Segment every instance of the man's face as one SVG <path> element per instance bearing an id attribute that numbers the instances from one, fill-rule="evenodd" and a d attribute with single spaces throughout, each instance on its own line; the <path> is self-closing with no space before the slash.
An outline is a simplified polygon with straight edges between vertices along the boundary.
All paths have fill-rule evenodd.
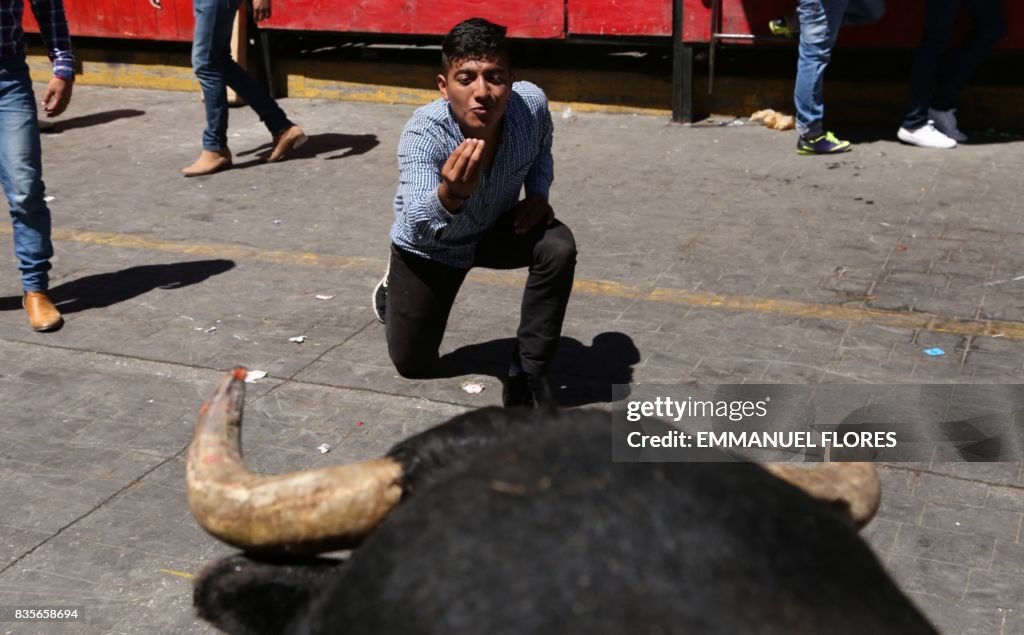
<path id="1" fill-rule="evenodd" d="M 438 87 L 444 99 L 448 101 L 456 119 L 466 136 L 477 136 L 498 129 L 511 92 L 512 78 L 506 62 L 492 58 L 452 60 L 446 74 L 437 76 Z"/>

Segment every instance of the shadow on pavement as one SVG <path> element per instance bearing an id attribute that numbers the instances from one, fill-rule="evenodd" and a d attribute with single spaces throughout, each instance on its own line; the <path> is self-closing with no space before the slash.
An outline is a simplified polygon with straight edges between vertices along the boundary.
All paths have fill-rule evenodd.
<path id="1" fill-rule="evenodd" d="M 138 296 L 155 289 L 177 289 L 201 282 L 209 277 L 226 272 L 235 266 L 233 261 L 221 259 L 179 263 L 137 266 L 114 272 L 92 275 L 66 282 L 50 289 L 48 294 L 63 314 L 68 314 L 91 309 L 106 307 Z M 21 296 L 0 297 L 0 311 L 21 310 Z"/>
<path id="2" fill-rule="evenodd" d="M 551 370 L 549 379 L 560 406 L 569 407 L 612 402 L 612 384 L 631 384 L 633 380 L 633 366 L 640 361 L 640 353 L 630 336 L 620 332 L 604 332 L 594 337 L 592 345 L 588 346 L 573 338 L 561 337 L 558 354 Z M 483 374 L 502 379 L 506 376 L 516 339 L 504 338 L 460 348 L 441 357 L 434 377 L 450 377 L 473 374 Z"/>
<path id="3" fill-rule="evenodd" d="M 897 134 L 900 124 L 900 120 L 898 116 L 889 127 L 872 126 L 840 126 L 836 133 L 840 138 L 848 140 L 853 144 L 870 143 L 880 141 L 897 141 Z M 1024 139 L 1024 135 L 991 129 L 982 131 L 965 128 L 964 132 L 968 135 L 969 139 L 961 144 L 965 146 L 998 144 L 1018 142 Z"/>
<path id="4" fill-rule="evenodd" d="M 145 111 L 134 109 L 118 109 L 64 119 L 51 119 L 52 125 L 42 132 L 54 134 L 61 133 L 70 130 L 106 124 L 121 119 L 141 116 L 145 114 Z"/>
<path id="5" fill-rule="evenodd" d="M 380 144 L 376 135 L 372 134 L 353 135 L 337 133 L 308 134 L 307 141 L 301 146 L 286 155 L 286 160 L 305 159 L 313 158 L 322 155 L 331 155 L 324 158 L 328 160 L 338 159 L 365 154 Z M 237 153 L 237 157 L 257 155 L 258 159 L 250 160 L 243 163 L 235 163 L 234 169 L 249 167 L 263 162 L 273 146 L 269 142 L 255 148 Z"/>

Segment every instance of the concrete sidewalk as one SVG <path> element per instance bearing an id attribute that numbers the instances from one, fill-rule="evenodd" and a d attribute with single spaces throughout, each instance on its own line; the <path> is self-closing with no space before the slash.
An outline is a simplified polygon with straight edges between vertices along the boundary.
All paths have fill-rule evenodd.
<path id="1" fill-rule="evenodd" d="M 464 374 L 427 381 L 402 380 L 393 370 L 368 301 L 386 264 L 398 136 L 413 107 L 293 100 L 281 102 L 312 138 L 292 159 L 277 165 L 260 163 L 270 137 L 249 109 L 233 110 L 230 134 L 237 168 L 211 177 L 184 180 L 177 171 L 198 154 L 203 111 L 197 94 L 77 86 L 71 109 L 43 139 L 45 175 L 54 215 L 56 256 L 51 287 L 68 323 L 56 334 L 31 333 L 20 306 L 20 288 L 11 252 L 0 296 L 0 397 L 0 509 L 0 606 L 78 606 L 86 618 L 75 624 L 0 623 L 4 633 L 210 633 L 192 614 L 190 575 L 230 551 L 197 528 L 184 501 L 184 458 L 197 410 L 224 371 L 238 364 L 270 373 L 248 391 L 244 443 L 249 466 L 266 473 L 333 464 L 382 453 L 397 440 L 471 407 L 500 403 L 500 381 L 517 323 L 522 274 L 476 271 L 460 293 L 443 347 Z M 950 151 L 926 151 L 863 132 L 853 153 L 833 158 L 796 156 L 794 135 L 746 125 L 679 127 L 659 117 L 556 113 L 554 209 L 575 233 L 581 255 L 555 377 L 562 405 L 608 404 L 612 383 L 1018 383 L 1024 376 L 1024 178 L 1021 140 L 1000 138 Z M 1020 464 L 934 464 L 886 467 L 883 509 L 866 534 L 900 583 L 945 633 L 1024 634 L 1024 473 Z M 476 396 L 459 388 L 468 377 L 487 386 Z M 932 358 L 921 351 L 935 346 L 946 354 Z"/>

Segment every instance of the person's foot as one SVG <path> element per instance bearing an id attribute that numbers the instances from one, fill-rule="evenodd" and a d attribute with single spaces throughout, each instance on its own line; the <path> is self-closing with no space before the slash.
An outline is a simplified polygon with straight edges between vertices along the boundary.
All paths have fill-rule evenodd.
<path id="1" fill-rule="evenodd" d="M 31 328 L 38 332 L 47 332 L 59 329 L 63 324 L 63 318 L 48 296 L 45 291 L 29 291 L 24 293 L 23 304 L 28 316 Z"/>
<path id="2" fill-rule="evenodd" d="M 232 163 L 232 156 L 228 147 L 218 151 L 203 150 L 197 160 L 192 164 L 182 169 L 181 172 L 185 177 L 192 177 L 212 174 L 226 169 L 231 167 Z"/>
<path id="3" fill-rule="evenodd" d="M 381 324 L 385 323 L 385 316 L 388 291 L 388 280 L 389 272 L 388 270 L 374 288 L 371 300 L 371 305 L 376 318 Z"/>
<path id="4" fill-rule="evenodd" d="M 293 125 L 274 138 L 273 148 L 266 160 L 268 162 L 274 162 L 281 161 L 292 150 L 299 148 L 308 139 L 301 127 L 297 125 Z"/>
<path id="5" fill-rule="evenodd" d="M 503 382 L 503 407 L 549 408 L 553 408 L 557 405 L 551 391 L 546 375 L 534 375 L 521 371 L 517 373 L 510 373 Z"/>
<path id="6" fill-rule="evenodd" d="M 946 136 L 959 143 L 967 142 L 968 138 L 966 134 L 959 130 L 955 109 L 945 110 L 945 111 L 928 108 L 928 116 L 932 121 L 934 128 Z"/>
<path id="7" fill-rule="evenodd" d="M 791 38 L 798 36 L 800 31 L 799 19 L 795 13 L 791 15 L 779 17 L 774 19 L 769 22 L 769 30 L 772 35 Z"/>
<path id="8" fill-rule="evenodd" d="M 816 138 L 810 138 L 806 136 L 800 136 L 797 145 L 797 153 L 801 155 L 824 155 L 837 154 L 847 152 L 852 149 L 852 145 L 849 141 L 839 140 L 832 132 L 828 132 Z"/>
<path id="9" fill-rule="evenodd" d="M 905 143 L 925 148 L 946 149 L 956 148 L 957 143 L 955 140 L 942 133 L 930 122 L 925 125 L 913 130 L 901 127 L 898 132 L 898 139 Z"/>

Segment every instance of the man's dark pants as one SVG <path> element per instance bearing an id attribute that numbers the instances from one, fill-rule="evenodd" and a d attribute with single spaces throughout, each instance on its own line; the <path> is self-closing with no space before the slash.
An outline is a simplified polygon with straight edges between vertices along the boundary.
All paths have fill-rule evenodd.
<path id="1" fill-rule="evenodd" d="M 910 103 L 902 127 L 912 131 L 928 123 L 928 108 L 945 111 L 955 107 L 960 93 L 977 67 L 1007 30 L 1001 0 L 928 0 L 925 7 L 923 34 L 912 65 L 910 87 Z M 973 20 L 971 34 L 961 50 L 943 67 L 943 61 L 953 37 L 961 7 L 965 5 Z"/>
<path id="2" fill-rule="evenodd" d="M 556 220 L 549 226 L 540 225 L 518 237 L 512 230 L 512 214 L 507 214 L 484 235 L 477 247 L 473 266 L 496 269 L 530 268 L 522 300 L 520 323 L 517 334 L 520 363 L 524 371 L 531 374 L 545 374 L 555 355 L 574 278 L 576 251 L 574 238 L 568 227 Z M 437 365 L 439 349 L 453 303 L 468 270 L 448 266 L 410 253 L 392 244 L 385 323 L 389 354 L 399 373 L 407 377 L 428 377 Z"/>

